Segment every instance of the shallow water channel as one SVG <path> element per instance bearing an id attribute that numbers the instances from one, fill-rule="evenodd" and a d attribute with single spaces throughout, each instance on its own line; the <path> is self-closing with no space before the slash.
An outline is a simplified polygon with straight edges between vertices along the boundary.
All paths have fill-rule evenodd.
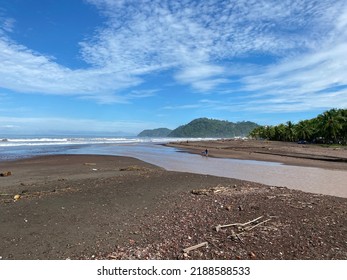
<path id="1" fill-rule="evenodd" d="M 205 157 L 198 155 L 182 152 L 177 149 L 159 145 L 147 144 L 128 144 L 126 145 L 114 145 L 99 147 L 92 147 L 76 150 L 75 153 L 82 153 L 126 156 L 133 157 L 158 166 L 170 171 L 177 171 L 211 175 L 251 181 L 274 186 L 283 186 L 308 192 L 338 196 L 347 198 L 347 171 L 331 170 L 318 168 L 304 167 L 284 165 L 279 163 L 258 161 L 217 158 Z"/>

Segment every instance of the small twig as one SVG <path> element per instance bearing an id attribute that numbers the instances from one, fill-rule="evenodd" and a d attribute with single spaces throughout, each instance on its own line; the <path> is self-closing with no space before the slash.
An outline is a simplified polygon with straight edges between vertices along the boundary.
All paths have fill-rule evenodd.
<path id="1" fill-rule="evenodd" d="M 111 259 L 118 259 L 116 256 L 112 255 L 108 255 L 107 257 Z"/>
<path id="2" fill-rule="evenodd" d="M 241 239 L 240 234 L 236 234 L 236 236 L 244 245 L 244 241 Z"/>
<path id="3" fill-rule="evenodd" d="M 259 217 L 253 220 L 249 221 L 245 223 L 236 223 L 224 225 L 217 225 L 215 228 L 217 232 L 221 229 L 226 227 L 237 226 L 245 226 L 254 222 L 264 217 L 262 216 Z"/>
<path id="4" fill-rule="evenodd" d="M 271 220 L 272 219 L 268 219 L 266 220 L 261 222 L 251 227 L 247 227 L 245 230 L 249 231 L 262 224 L 266 222 Z"/>
<path id="5" fill-rule="evenodd" d="M 89 166 L 95 166 L 97 164 L 95 163 L 84 163 L 84 165 Z"/>
<path id="6" fill-rule="evenodd" d="M 214 190 L 213 193 L 217 193 L 223 191 L 219 189 L 220 190 L 216 189 L 218 190 Z"/>
<path id="7" fill-rule="evenodd" d="M 188 253 L 193 250 L 197 249 L 201 247 L 209 245 L 208 244 L 208 242 L 203 242 L 201 243 L 196 245 L 183 249 L 184 254 L 185 253 Z"/>
<path id="8" fill-rule="evenodd" d="M 210 244 L 214 247 L 218 249 L 220 247 L 216 245 L 210 240 L 209 239 L 208 244 Z"/>

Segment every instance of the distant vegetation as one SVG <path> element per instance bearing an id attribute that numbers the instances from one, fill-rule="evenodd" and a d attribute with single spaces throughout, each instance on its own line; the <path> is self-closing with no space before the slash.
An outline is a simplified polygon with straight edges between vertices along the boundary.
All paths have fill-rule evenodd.
<path id="1" fill-rule="evenodd" d="M 231 122 L 205 118 L 196 119 L 185 125 L 180 126 L 176 129 L 172 130 L 165 128 L 161 128 L 149 130 L 145 130 L 138 134 L 139 137 L 201 137 L 223 137 L 225 138 L 230 137 L 247 136 L 254 128 L 258 127 L 258 124 L 252 122 L 246 121 L 235 123 Z"/>
<path id="2" fill-rule="evenodd" d="M 157 128 L 159 129 L 145 130 L 138 134 L 139 137 L 166 137 L 171 133 L 169 132 L 173 131 L 167 128 Z"/>
<path id="3" fill-rule="evenodd" d="M 251 131 L 250 136 L 254 138 L 259 138 L 278 141 L 304 141 L 316 143 L 333 144 L 347 144 L 347 109 L 332 109 L 319 115 L 315 118 L 308 120 L 303 120 L 295 124 L 289 121 L 285 124 L 281 124 L 276 126 L 260 126 Z"/>
<path id="4" fill-rule="evenodd" d="M 242 122 L 235 123 L 231 122 L 205 118 L 200 118 L 194 120 L 187 124 L 179 127 L 172 131 L 168 136 L 171 137 L 224 137 L 226 138 L 229 137 L 246 136 L 255 128 L 259 126 L 255 123 L 246 121 Z"/>

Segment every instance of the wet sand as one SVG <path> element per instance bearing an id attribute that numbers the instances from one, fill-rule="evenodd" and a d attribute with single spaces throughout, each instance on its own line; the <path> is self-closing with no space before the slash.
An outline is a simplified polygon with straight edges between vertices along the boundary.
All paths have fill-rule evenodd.
<path id="1" fill-rule="evenodd" d="M 133 158 L 125 157 L 79 155 L 39 157 L 12 162 L 0 162 L 0 171 L 12 171 L 12 176 L 0 177 L 0 259 L 197 259 L 347 259 L 347 244 L 345 240 L 347 233 L 347 199 L 338 197 L 313 194 L 233 179 L 165 170 Z M 258 222 L 250 223 L 248 228 L 228 227 L 217 232 L 215 228 L 218 224 L 243 223 L 253 220 L 261 216 Z M 183 249 L 207 241 L 207 246 L 184 254 Z"/>
<path id="2" fill-rule="evenodd" d="M 314 193 L 331 195 L 343 197 L 347 197 L 347 187 L 345 183 L 347 180 L 347 170 L 339 169 L 331 169 L 315 167 L 289 165 L 278 162 L 274 162 L 257 160 L 226 158 L 214 157 L 214 153 L 208 157 L 201 156 L 201 153 L 182 152 L 188 149 L 176 148 L 150 144 L 151 145 L 122 145 L 102 147 L 98 147 L 93 150 L 78 150 L 79 153 L 87 153 L 124 156 L 133 157 L 171 171 L 186 172 L 231 178 L 250 181 L 264 184 L 290 188 Z M 207 146 L 211 142 L 202 142 Z"/>
<path id="3" fill-rule="evenodd" d="M 213 170 L 213 175 L 230 177 L 245 180 L 271 185 L 281 186 L 313 193 L 338 196 L 347 198 L 347 147 L 342 146 L 338 147 L 325 147 L 318 145 L 302 145 L 294 143 L 267 141 L 243 140 L 218 140 L 214 141 L 203 141 L 170 143 L 166 146 L 178 148 L 183 152 L 199 155 L 200 160 L 196 161 L 195 165 L 191 165 L 184 167 L 191 172 L 196 172 L 202 170 L 208 174 Z M 209 151 L 208 158 L 200 155 L 206 148 Z M 172 168 L 170 170 L 178 171 L 178 169 Z M 169 163 L 164 166 L 166 169 Z"/>
<path id="4" fill-rule="evenodd" d="M 209 157 L 228 158 L 247 160 L 253 160 L 283 163 L 287 165 L 313 167 L 328 169 L 347 171 L 347 146 L 328 147 L 324 147 L 320 145 L 308 144 L 299 144 L 286 142 L 272 141 L 248 140 L 240 140 L 226 139 L 226 140 L 177 142 L 166 144 L 166 146 L 178 148 L 191 153 L 199 154 L 206 149 L 209 149 Z"/>

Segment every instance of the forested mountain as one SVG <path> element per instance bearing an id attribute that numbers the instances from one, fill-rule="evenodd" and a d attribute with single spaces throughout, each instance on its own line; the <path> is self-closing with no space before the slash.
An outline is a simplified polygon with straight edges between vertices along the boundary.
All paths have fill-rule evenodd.
<path id="1" fill-rule="evenodd" d="M 315 118 L 307 120 L 303 120 L 295 124 L 289 121 L 285 124 L 280 124 L 276 126 L 260 126 L 254 129 L 250 134 L 251 137 L 279 141 L 302 141 L 332 144 L 330 143 L 343 144 L 347 144 L 347 109 L 332 109 L 319 115 Z"/>
<path id="2" fill-rule="evenodd" d="M 231 122 L 205 118 L 200 118 L 194 120 L 187 124 L 179 127 L 172 131 L 168 136 L 171 137 L 229 137 L 246 136 L 255 128 L 259 126 L 255 123 L 246 121 L 235 123 Z"/>
<path id="3" fill-rule="evenodd" d="M 172 130 L 171 130 L 167 128 L 160 128 L 156 129 L 148 130 L 143 130 L 142 132 L 138 134 L 138 137 L 167 137 Z"/>

